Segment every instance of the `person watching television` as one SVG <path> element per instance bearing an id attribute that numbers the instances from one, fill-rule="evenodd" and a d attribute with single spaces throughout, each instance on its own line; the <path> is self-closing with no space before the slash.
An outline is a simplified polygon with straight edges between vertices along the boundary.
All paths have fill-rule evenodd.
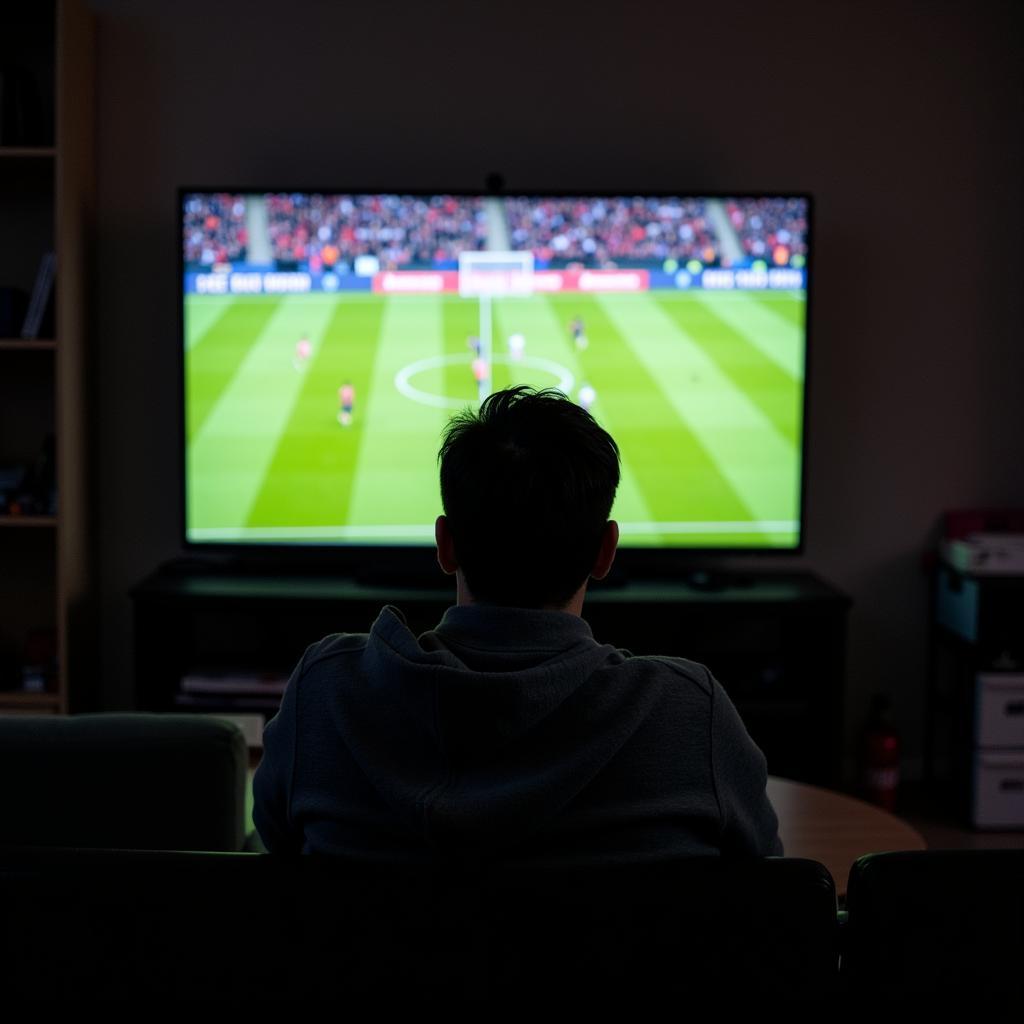
<path id="1" fill-rule="evenodd" d="M 724 690 L 705 667 L 678 657 L 640 656 L 597 641 L 581 614 L 589 579 L 607 575 L 615 557 L 619 526 L 609 518 L 620 475 L 618 445 L 590 414 L 558 391 L 516 387 L 490 394 L 478 409 L 455 415 L 445 430 L 439 454 L 442 514 L 434 524 L 438 562 L 456 581 L 457 600 L 434 629 L 416 637 L 397 608 L 385 606 L 367 634 L 335 634 L 309 646 L 288 682 L 279 713 L 265 727 L 263 757 L 254 778 L 254 825 L 270 853 L 322 853 L 381 863 L 421 864 L 453 860 L 574 866 L 659 862 L 692 855 L 782 855 L 776 816 L 766 793 L 766 763 Z"/>

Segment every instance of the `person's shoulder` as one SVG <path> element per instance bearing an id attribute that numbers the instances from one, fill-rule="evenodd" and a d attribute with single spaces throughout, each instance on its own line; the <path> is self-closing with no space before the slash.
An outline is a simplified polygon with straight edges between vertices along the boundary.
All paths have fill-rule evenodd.
<path id="1" fill-rule="evenodd" d="M 329 635 L 308 647 L 303 658 L 303 673 L 321 665 L 346 658 L 361 657 L 371 646 L 384 644 L 390 647 L 399 647 L 416 642 L 408 627 L 404 614 L 395 606 L 384 606 L 367 633 L 337 633 Z"/>
<path id="2" fill-rule="evenodd" d="M 711 696 L 714 684 L 713 678 L 707 668 L 702 664 L 679 657 L 660 655 L 634 655 L 624 651 L 625 659 L 623 663 L 633 672 L 644 676 L 657 678 L 669 684 L 693 688 L 707 696 Z"/>
<path id="3" fill-rule="evenodd" d="M 368 634 L 348 633 L 331 634 L 312 644 L 306 650 L 302 661 L 303 672 L 307 673 L 323 663 L 363 653 L 369 640 Z"/>

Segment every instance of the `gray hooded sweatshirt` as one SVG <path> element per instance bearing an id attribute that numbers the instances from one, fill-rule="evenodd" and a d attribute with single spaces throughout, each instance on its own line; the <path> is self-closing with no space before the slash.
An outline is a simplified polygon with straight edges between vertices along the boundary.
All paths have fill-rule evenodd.
<path id="1" fill-rule="evenodd" d="M 337 634 L 309 647 L 289 681 L 280 711 L 265 729 L 263 758 L 254 779 L 254 824 L 269 852 L 333 854 L 380 863 L 418 864 L 449 861 L 492 861 L 569 866 L 660 862 L 690 855 L 782 855 L 775 814 L 766 795 L 766 763 L 721 686 L 703 666 L 679 658 L 639 656 L 596 642 L 585 620 L 569 613 L 467 604 L 449 609 L 436 629 L 416 638 L 397 609 L 384 608 L 368 634 Z"/>

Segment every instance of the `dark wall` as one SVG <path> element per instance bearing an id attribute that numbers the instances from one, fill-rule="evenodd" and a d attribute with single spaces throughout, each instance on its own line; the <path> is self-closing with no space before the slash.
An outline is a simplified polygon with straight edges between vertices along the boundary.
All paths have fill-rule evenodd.
<path id="1" fill-rule="evenodd" d="M 129 706 L 132 692 L 129 587 L 178 550 L 177 365 L 174 191 L 178 184 L 377 183 L 399 187 L 479 187 L 488 171 L 499 168 L 511 188 L 797 190 L 814 194 L 817 214 L 810 392 L 806 555 L 789 563 L 816 571 L 851 594 L 848 735 L 853 735 L 873 689 L 891 691 L 913 755 L 919 750 L 924 687 L 926 588 L 920 560 L 943 508 L 1024 502 L 1019 394 L 1024 380 L 1021 335 L 1021 34 L 1015 2 L 933 2 L 649 3 L 364 4 L 94 0 L 99 19 L 99 195 L 100 531 L 105 705 Z"/>

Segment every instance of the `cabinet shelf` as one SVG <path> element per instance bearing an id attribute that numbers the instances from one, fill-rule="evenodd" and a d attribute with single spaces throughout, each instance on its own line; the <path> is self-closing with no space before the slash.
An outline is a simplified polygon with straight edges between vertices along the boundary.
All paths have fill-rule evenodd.
<path id="1" fill-rule="evenodd" d="M 57 693 L 38 693 L 15 691 L 0 691 L 0 713 L 13 710 L 28 713 L 36 711 L 54 711 L 60 706 L 61 698 Z"/>
<path id="2" fill-rule="evenodd" d="M 27 339 L 10 339 L 0 338 L 0 352 L 5 350 L 16 351 L 26 351 L 30 350 L 51 351 L 55 350 L 56 346 L 56 341 L 49 339 L 25 340 Z"/>
<path id="3" fill-rule="evenodd" d="M 48 159 L 54 158 L 57 152 L 55 147 L 32 147 L 0 146 L 0 159 L 15 160 Z"/>

